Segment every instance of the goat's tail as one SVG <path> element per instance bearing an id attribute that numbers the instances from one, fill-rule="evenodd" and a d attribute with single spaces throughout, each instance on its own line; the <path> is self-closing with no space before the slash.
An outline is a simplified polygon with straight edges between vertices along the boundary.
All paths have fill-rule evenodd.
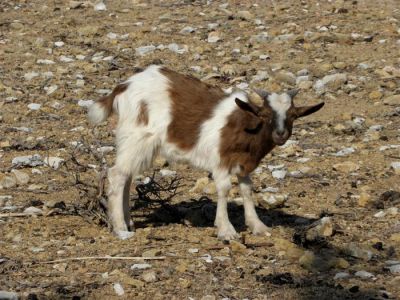
<path id="1" fill-rule="evenodd" d="M 89 121 L 95 125 L 99 124 L 104 121 L 110 116 L 113 111 L 115 97 L 124 92 L 128 88 L 129 84 L 127 83 L 122 83 L 115 87 L 113 91 L 108 95 L 101 98 L 89 107 L 88 114 Z"/>

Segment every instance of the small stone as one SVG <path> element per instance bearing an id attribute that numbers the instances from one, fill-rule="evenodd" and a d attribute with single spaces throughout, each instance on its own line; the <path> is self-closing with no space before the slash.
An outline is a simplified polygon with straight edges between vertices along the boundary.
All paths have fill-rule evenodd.
<path id="1" fill-rule="evenodd" d="M 33 79 L 34 78 L 39 76 L 39 73 L 35 72 L 30 72 L 25 74 L 24 75 L 24 79 L 29 81 Z"/>
<path id="2" fill-rule="evenodd" d="M 3 176 L 3 178 L 0 174 L 0 189 L 5 189 L 15 187 L 17 184 L 17 182 L 15 178 L 10 176 Z"/>
<path id="3" fill-rule="evenodd" d="M 35 103 L 30 103 L 29 105 L 28 103 L 28 108 L 31 110 L 39 110 L 41 108 L 41 104 Z"/>
<path id="4" fill-rule="evenodd" d="M 381 99 L 383 95 L 382 92 L 381 92 L 377 90 L 373 91 L 368 95 L 371 100 L 377 100 Z"/>
<path id="5" fill-rule="evenodd" d="M 337 259 L 336 259 L 335 263 L 335 267 L 338 268 L 343 269 L 347 269 L 350 265 L 350 263 L 346 260 L 343 258 L 339 258 Z"/>
<path id="6" fill-rule="evenodd" d="M 400 162 L 392 162 L 390 166 L 395 172 L 395 174 L 400 175 Z"/>
<path id="7" fill-rule="evenodd" d="M 134 264 L 131 266 L 131 270 L 142 270 L 149 269 L 153 266 L 150 264 L 146 263 L 142 263 L 140 264 Z"/>
<path id="8" fill-rule="evenodd" d="M 355 163 L 350 161 L 346 161 L 346 162 L 335 164 L 333 165 L 333 169 L 340 172 L 345 173 L 351 173 L 356 171 L 359 170 L 360 166 L 359 165 Z"/>
<path id="9" fill-rule="evenodd" d="M 246 247 L 245 245 L 237 241 L 233 240 L 231 241 L 230 242 L 230 246 L 232 250 L 232 252 L 237 253 L 242 253 L 242 254 L 246 253 L 247 248 Z"/>
<path id="10" fill-rule="evenodd" d="M 368 261 L 372 258 L 372 253 L 371 251 L 360 248 L 356 243 L 350 243 L 345 247 L 345 251 L 351 256 L 362 259 Z"/>
<path id="11" fill-rule="evenodd" d="M 113 286 L 115 293 L 119 296 L 123 296 L 125 293 L 123 288 L 121 284 L 119 283 L 114 283 Z"/>
<path id="12" fill-rule="evenodd" d="M 254 19 L 254 16 L 248 11 L 240 11 L 237 13 L 237 17 L 243 20 L 249 21 L 250 20 Z"/>
<path id="13" fill-rule="evenodd" d="M 272 177 L 276 179 L 281 180 L 285 178 L 287 173 L 287 171 L 285 170 L 275 170 L 273 171 L 272 172 Z"/>
<path id="14" fill-rule="evenodd" d="M 52 168 L 56 170 L 59 169 L 59 168 L 64 161 L 64 159 L 57 157 L 46 157 L 44 160 L 44 162 L 50 166 Z"/>
<path id="15" fill-rule="evenodd" d="M 29 207 L 24 210 L 24 213 L 33 214 L 42 214 L 43 210 L 42 212 L 42 209 L 32 206 Z"/>
<path id="16" fill-rule="evenodd" d="M 62 47 L 66 44 L 62 41 L 58 41 L 53 44 L 57 47 Z"/>
<path id="17" fill-rule="evenodd" d="M 59 60 L 62 62 L 68 63 L 76 61 L 75 60 L 74 58 L 63 55 L 59 57 Z"/>
<path id="18" fill-rule="evenodd" d="M 207 41 L 209 43 L 215 43 L 221 40 L 221 38 L 219 33 L 215 31 L 211 32 L 210 32 L 208 36 Z"/>
<path id="19" fill-rule="evenodd" d="M 204 177 L 197 179 L 195 186 L 190 190 L 190 192 L 195 193 L 199 193 L 203 192 L 204 188 L 209 184 L 210 180 L 208 177 Z"/>
<path id="20" fill-rule="evenodd" d="M 400 106 L 400 94 L 396 95 L 394 95 L 387 97 L 383 100 L 383 103 L 387 105 Z"/>
<path id="21" fill-rule="evenodd" d="M 196 31 L 196 29 L 190 26 L 187 26 L 183 28 L 180 32 L 182 34 L 188 34 L 192 33 Z"/>
<path id="22" fill-rule="evenodd" d="M 46 65 L 55 64 L 55 62 L 51 60 L 45 59 L 38 59 L 37 62 L 37 64 L 42 64 Z"/>
<path id="23" fill-rule="evenodd" d="M 250 55 L 243 55 L 239 58 L 239 62 L 242 64 L 248 64 L 251 60 L 252 59 Z"/>
<path id="24" fill-rule="evenodd" d="M 169 177 L 174 176 L 176 175 L 176 171 L 174 171 L 166 169 L 161 169 L 160 172 L 161 176 L 165 177 Z"/>
<path id="25" fill-rule="evenodd" d="M 89 107 L 95 102 L 92 100 L 79 100 L 77 104 L 79 105 L 77 106 L 84 107 Z"/>
<path id="26" fill-rule="evenodd" d="M 49 95 L 53 94 L 58 88 L 58 86 L 57 85 L 53 85 L 51 86 L 43 88 L 46 90 L 46 94 Z"/>
<path id="27" fill-rule="evenodd" d="M 135 50 L 137 55 L 142 56 L 146 55 L 147 54 L 151 53 L 156 50 L 156 47 L 153 45 L 147 45 L 149 46 L 144 46 L 136 48 Z"/>
<path id="28" fill-rule="evenodd" d="M 398 265 L 393 265 L 388 267 L 389 271 L 393 274 L 400 274 L 400 264 L 396 264 Z"/>
<path id="29" fill-rule="evenodd" d="M 0 291 L 0 299 L 3 300 L 18 300 L 19 298 L 17 293 L 13 292 L 4 291 Z"/>
<path id="30" fill-rule="evenodd" d="M 21 171 L 14 169 L 11 171 L 15 177 L 17 182 L 19 185 L 23 185 L 28 183 L 30 179 L 29 175 Z"/>
<path id="31" fill-rule="evenodd" d="M 211 182 L 204 187 L 203 192 L 209 195 L 212 195 L 216 193 L 217 191 L 217 190 L 216 186 L 214 182 Z"/>
<path id="32" fill-rule="evenodd" d="M 97 11 L 106 11 L 107 9 L 107 8 L 103 1 L 101 1 L 97 3 L 94 6 L 94 10 Z"/>
<path id="33" fill-rule="evenodd" d="M 155 271 L 151 270 L 152 271 L 146 271 L 142 274 L 142 278 L 145 282 L 149 283 L 151 282 L 155 282 L 157 281 L 157 277 Z"/>
<path id="34" fill-rule="evenodd" d="M 345 279 L 350 277 L 350 274 L 346 272 L 339 272 L 335 274 L 334 279 L 335 280 Z"/>
<path id="35" fill-rule="evenodd" d="M 261 197 L 261 201 L 259 201 L 259 204 L 268 209 L 282 207 L 287 200 L 288 200 L 288 196 L 286 195 L 277 195 L 263 194 Z"/>
<path id="36" fill-rule="evenodd" d="M 160 255 L 161 254 L 161 250 L 157 249 L 151 249 L 146 251 L 145 250 L 142 254 L 142 257 L 155 257 Z"/>
<path id="37" fill-rule="evenodd" d="M 367 207 L 371 205 L 373 201 L 371 195 L 365 192 L 364 192 L 362 193 L 361 193 L 359 198 L 358 201 L 358 205 L 361 207 Z"/>
<path id="38" fill-rule="evenodd" d="M 374 278 L 374 275 L 371 273 L 363 270 L 361 271 L 357 271 L 355 274 L 355 276 L 359 277 L 363 279 L 369 279 Z"/>
<path id="39" fill-rule="evenodd" d="M 178 54 L 182 54 L 188 51 L 188 47 L 187 45 L 179 46 L 179 45 L 175 43 L 172 43 L 168 45 L 168 48 L 169 50 Z"/>
<path id="40" fill-rule="evenodd" d="M 324 217 L 322 218 L 311 225 L 312 226 L 311 228 L 307 230 L 306 237 L 307 240 L 312 241 L 322 237 L 328 237 L 332 235 L 333 233 L 333 226 L 332 221 L 330 217 Z"/>
<path id="41" fill-rule="evenodd" d="M 283 70 L 278 72 L 275 74 L 275 78 L 278 82 L 279 81 L 286 83 L 290 85 L 295 85 L 296 83 L 296 76 L 292 73 L 288 71 L 283 71 Z"/>

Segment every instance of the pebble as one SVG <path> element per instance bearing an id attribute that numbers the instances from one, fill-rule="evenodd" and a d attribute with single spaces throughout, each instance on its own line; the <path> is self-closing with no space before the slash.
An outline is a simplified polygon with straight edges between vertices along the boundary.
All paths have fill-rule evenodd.
<path id="1" fill-rule="evenodd" d="M 157 277 L 155 271 L 151 270 L 152 271 L 146 271 L 142 274 L 142 278 L 145 282 L 149 283 L 151 282 L 155 282 L 157 281 Z"/>
<path id="2" fill-rule="evenodd" d="M 24 75 L 24 79 L 29 81 L 33 79 L 34 78 L 39 76 L 39 73 L 35 72 L 30 72 L 25 74 Z"/>
<path id="3" fill-rule="evenodd" d="M 45 59 L 38 59 L 37 62 L 37 64 L 44 64 L 46 65 L 55 64 L 55 62 L 51 60 Z"/>
<path id="4" fill-rule="evenodd" d="M 34 167 L 43 165 L 43 161 L 40 155 L 38 154 L 33 154 L 35 155 L 22 156 L 16 157 L 12 159 L 12 164 L 13 166 L 17 165 Z"/>
<path id="5" fill-rule="evenodd" d="M 178 54 L 182 54 L 188 51 L 188 47 L 187 45 L 179 46 L 179 45 L 175 43 L 172 43 L 168 45 L 168 48 L 169 50 Z"/>
<path id="6" fill-rule="evenodd" d="M 394 95 L 387 97 L 383 100 L 383 103 L 387 105 L 400 106 L 400 94 L 396 95 Z"/>
<path id="7" fill-rule="evenodd" d="M 314 90 L 315 90 L 317 94 L 321 94 L 325 92 L 329 89 L 336 90 L 340 88 L 346 81 L 347 83 L 347 74 L 343 73 L 339 73 L 337 74 L 327 75 L 322 78 L 321 80 L 317 80 L 317 81 L 314 85 Z"/>
<path id="8" fill-rule="evenodd" d="M 17 182 L 19 185 L 23 185 L 28 183 L 30 179 L 29 175 L 21 171 L 14 169 L 11 171 L 15 177 Z"/>
<path id="9" fill-rule="evenodd" d="M 288 71 L 282 71 L 284 70 L 277 72 L 275 75 L 275 79 L 282 82 L 286 83 L 290 85 L 295 85 L 296 83 L 296 77 L 293 73 Z"/>
<path id="10" fill-rule="evenodd" d="M 0 189 L 6 189 L 14 187 L 17 185 L 17 182 L 15 178 L 10 176 L 4 176 L 0 181 Z"/>
<path id="11" fill-rule="evenodd" d="M 64 161 L 64 159 L 57 157 L 46 157 L 44 160 L 44 162 L 50 166 L 52 168 L 56 170 L 59 169 L 59 168 Z"/>
<path id="12" fill-rule="evenodd" d="M 400 274 L 400 263 L 396 265 L 392 265 L 388 267 L 389 271 L 393 274 Z"/>
<path id="13" fill-rule="evenodd" d="M 196 31 L 196 29 L 190 26 L 187 26 L 183 28 L 180 32 L 182 34 L 188 34 L 192 33 Z"/>
<path id="14" fill-rule="evenodd" d="M 378 218 L 382 218 L 386 216 L 386 212 L 384 211 L 380 211 L 376 213 L 375 212 L 374 217 Z"/>
<path id="15" fill-rule="evenodd" d="M 101 1 L 97 3 L 94 6 L 94 10 L 97 11 L 106 11 L 107 9 L 107 8 L 104 2 Z"/>
<path id="16" fill-rule="evenodd" d="M 56 85 L 51 85 L 53 86 L 45 87 L 44 90 L 45 90 L 47 95 L 50 95 L 55 92 L 58 88 L 58 86 Z"/>
<path id="17" fill-rule="evenodd" d="M 276 179 L 281 180 L 285 178 L 287 173 L 287 171 L 285 170 L 275 170 L 273 171 L 272 172 L 272 177 Z"/>
<path id="18" fill-rule="evenodd" d="M 19 298 L 17 293 L 13 292 L 4 291 L 0 291 L 0 299 L 3 300 L 18 300 Z"/>
<path id="19" fill-rule="evenodd" d="M 355 274 L 355 276 L 359 277 L 363 279 L 369 279 L 374 278 L 374 275 L 372 273 L 362 270 L 361 271 L 357 271 Z"/>
<path id="20" fill-rule="evenodd" d="M 261 200 L 263 200 L 258 202 L 263 206 L 268 209 L 280 207 L 288 200 L 288 195 L 282 195 L 278 194 L 276 195 L 264 194 L 261 196 Z"/>
<path id="21" fill-rule="evenodd" d="M 165 177 L 174 176 L 176 175 L 176 171 L 174 171 L 166 169 L 161 169 L 160 172 L 161 176 Z"/>
<path id="22" fill-rule="evenodd" d="M 400 162 L 392 162 L 390 166 L 395 172 L 395 174 L 400 175 Z"/>
<path id="23" fill-rule="evenodd" d="M 355 149 L 352 147 L 348 147 L 350 148 L 344 148 L 339 151 L 333 155 L 340 157 L 346 156 L 350 154 L 355 152 Z"/>
<path id="24" fill-rule="evenodd" d="M 72 58 L 64 55 L 63 55 L 59 57 L 59 60 L 62 62 L 68 63 L 73 62 L 76 60 Z"/>
<path id="25" fill-rule="evenodd" d="M 221 38 L 218 32 L 214 31 L 212 32 L 210 32 L 208 36 L 207 41 L 209 43 L 215 43 L 221 40 Z"/>
<path id="26" fill-rule="evenodd" d="M 78 106 L 83 107 L 87 107 L 91 106 L 94 102 L 93 100 L 79 100 L 78 102 Z"/>
<path id="27" fill-rule="evenodd" d="M 133 264 L 130 269 L 133 270 L 143 270 L 152 268 L 152 265 L 147 263 L 143 263 L 139 264 Z"/>
<path id="28" fill-rule="evenodd" d="M 346 161 L 346 162 L 334 164 L 333 167 L 334 170 L 344 173 L 351 173 L 356 171 L 359 170 L 360 166 L 359 165 L 355 163 L 350 161 Z"/>
<path id="29" fill-rule="evenodd" d="M 361 193 L 359 198 L 358 201 L 358 205 L 361 207 L 367 207 L 371 205 L 373 201 L 371 195 L 365 192 L 364 192 L 362 193 Z"/>
<path id="30" fill-rule="evenodd" d="M 41 108 L 41 104 L 35 103 L 30 103 L 29 105 L 28 103 L 28 108 L 31 110 L 39 110 Z"/>
<path id="31" fill-rule="evenodd" d="M 368 250 L 361 248 L 355 243 L 350 243 L 346 246 L 345 250 L 348 254 L 354 257 L 362 259 L 367 261 L 371 260 L 372 256 L 372 252 Z"/>
<path id="32" fill-rule="evenodd" d="M 54 45 L 57 47 L 62 47 L 66 44 L 62 41 L 56 41 L 58 42 L 54 42 Z"/>
<path id="33" fill-rule="evenodd" d="M 113 286 L 114 290 L 118 296 L 123 296 L 125 293 L 123 288 L 121 284 L 119 283 L 114 283 Z"/>
<path id="34" fill-rule="evenodd" d="M 311 225 L 312 227 L 306 231 L 306 239 L 310 241 L 313 241 L 321 237 L 328 237 L 332 235 L 333 233 L 333 225 L 332 221 L 330 217 L 324 217 L 322 218 Z"/>
<path id="35" fill-rule="evenodd" d="M 335 274 L 334 279 L 334 280 L 345 279 L 350 277 L 350 274 L 346 272 L 339 272 Z"/>
<path id="36" fill-rule="evenodd" d="M 149 46 L 144 46 L 136 48 L 135 50 L 137 55 L 142 56 L 143 56 L 150 53 L 154 52 L 156 49 L 157 48 L 153 45 L 147 45 Z"/>
<path id="37" fill-rule="evenodd" d="M 32 206 L 29 207 L 24 210 L 24 213 L 33 214 L 40 214 L 42 213 L 42 209 Z"/>
<path id="38" fill-rule="evenodd" d="M 253 19 L 255 17 L 248 11 L 240 11 L 237 13 L 237 17 L 244 20 L 248 21 Z"/>

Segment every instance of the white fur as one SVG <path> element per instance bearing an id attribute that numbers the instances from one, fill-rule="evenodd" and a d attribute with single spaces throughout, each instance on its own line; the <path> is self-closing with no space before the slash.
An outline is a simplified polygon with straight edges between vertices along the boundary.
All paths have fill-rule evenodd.
<path id="1" fill-rule="evenodd" d="M 167 140 L 167 130 L 171 120 L 171 100 L 168 92 L 170 85 L 169 79 L 162 74 L 159 66 L 151 66 L 142 72 L 134 75 L 126 82 L 130 84 L 126 91 L 118 95 L 114 100 L 114 108 L 119 114 L 118 126 L 116 131 L 117 149 L 116 165 L 109 171 L 109 216 L 113 224 L 113 228 L 117 235 L 128 230 L 129 218 L 128 195 L 131 177 L 139 174 L 150 167 L 156 155 L 160 153 L 169 160 L 182 160 L 190 162 L 194 166 L 211 171 L 215 179 L 218 193 L 218 203 L 215 224 L 218 228 L 218 237 L 222 239 L 232 239 L 237 237 L 237 233 L 228 218 L 227 209 L 227 201 L 228 193 L 231 186 L 229 170 L 221 169 L 219 150 L 221 135 L 221 130 L 227 123 L 228 117 L 237 107 L 235 97 L 247 102 L 247 95 L 242 92 L 235 92 L 219 102 L 213 111 L 212 116 L 201 125 L 199 137 L 194 147 L 190 151 L 183 150 Z M 139 106 L 143 101 L 147 105 L 149 121 L 147 125 L 138 125 L 136 121 L 138 116 Z M 250 218 L 250 225 L 259 225 L 260 221 L 255 213 L 254 205 L 247 201 L 247 214 Z M 104 120 L 96 105 L 89 113 L 95 120 Z M 250 199 L 250 193 L 246 190 L 246 199 Z"/>
<path id="2" fill-rule="evenodd" d="M 97 125 L 105 121 L 107 118 L 109 114 L 106 109 L 102 105 L 98 103 L 93 103 L 89 108 L 88 112 L 88 116 L 89 120 L 92 124 Z"/>
<path id="3" fill-rule="evenodd" d="M 287 94 L 278 94 L 274 93 L 268 96 L 268 102 L 271 108 L 276 112 L 277 116 L 277 122 L 276 126 L 278 130 L 282 130 L 286 127 L 284 127 L 284 123 L 286 119 L 286 115 L 288 110 L 291 106 L 291 101 L 292 103 L 291 97 Z"/>

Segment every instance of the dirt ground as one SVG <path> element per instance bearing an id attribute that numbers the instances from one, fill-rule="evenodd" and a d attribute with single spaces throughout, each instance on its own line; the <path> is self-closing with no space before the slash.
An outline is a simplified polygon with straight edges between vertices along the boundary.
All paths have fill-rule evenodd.
<path id="1" fill-rule="evenodd" d="M 400 6 L 398 1 L 315 1 L 172 1 L 117 0 L 105 2 L 107 10 L 96 10 L 91 2 L 52 0 L 15 1 L 1 0 L 0 5 L 0 291 L 16 292 L 21 299 L 371 299 L 400 299 L 400 223 L 399 218 L 400 192 Z M 267 156 L 253 177 L 259 215 L 271 229 L 271 236 L 254 236 L 245 228 L 237 185 L 231 191 L 230 217 L 242 238 L 229 244 L 218 241 L 214 225 L 216 193 L 208 173 L 158 159 L 152 170 L 137 178 L 131 189 L 136 235 L 128 240 L 117 240 L 108 229 L 96 194 L 103 168 L 112 165 L 115 154 L 112 120 L 94 129 L 86 120 L 86 106 L 132 75 L 135 67 L 143 67 L 152 63 L 161 64 L 224 88 L 263 88 L 273 92 L 299 87 L 296 104 L 326 102 L 321 111 L 296 123 L 290 142 Z M 18 162 L 15 157 L 39 154 L 37 164 Z M 271 171 L 274 167 L 287 176 L 277 180 Z M 114 259 L 117 257 L 154 257 L 150 260 Z M 146 192 L 145 187 L 155 190 L 166 188 L 159 196 Z M 104 257 L 100 259 L 71 260 L 79 257 Z M 153 173 L 158 186 L 147 181 Z M 175 183 L 179 185 L 177 195 L 173 195 Z"/>

